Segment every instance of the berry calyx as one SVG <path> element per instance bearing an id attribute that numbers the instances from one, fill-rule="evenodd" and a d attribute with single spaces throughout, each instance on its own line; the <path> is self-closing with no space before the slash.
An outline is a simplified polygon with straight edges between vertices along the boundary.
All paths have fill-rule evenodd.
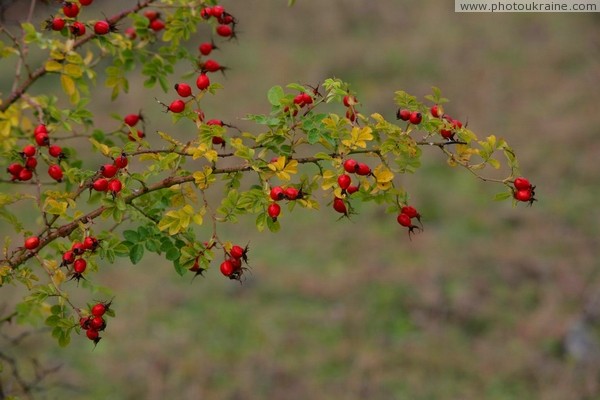
<path id="1" fill-rule="evenodd" d="M 412 124 L 417 125 L 421 123 L 422 119 L 422 114 L 419 112 L 415 111 L 410 114 L 409 121 Z"/>
<path id="2" fill-rule="evenodd" d="M 273 187 L 270 191 L 270 198 L 275 201 L 279 201 L 285 198 L 286 195 L 284 189 L 279 186 L 275 186 L 277 187 Z"/>
<path id="3" fill-rule="evenodd" d="M 55 164 L 54 164 L 49 167 L 48 172 L 48 173 L 50 177 L 58 182 L 61 182 L 63 178 L 63 173 L 62 169 L 59 165 Z"/>
<path id="4" fill-rule="evenodd" d="M 188 84 L 184 83 L 178 83 L 180 84 L 175 84 L 174 88 L 181 97 L 188 97 L 192 95 L 192 90 L 190 86 Z"/>
<path id="5" fill-rule="evenodd" d="M 35 236 L 31 236 L 31 237 L 26 238 L 24 242 L 24 247 L 29 250 L 33 250 L 37 248 L 39 246 L 40 242 L 40 241 L 39 237 Z"/>
<path id="6" fill-rule="evenodd" d="M 281 212 L 281 208 L 279 204 L 275 203 L 271 203 L 268 207 L 267 211 L 268 215 L 272 218 L 273 221 L 276 221 Z"/>
<path id="7" fill-rule="evenodd" d="M 177 99 L 172 102 L 168 107 L 168 111 L 170 111 L 174 113 L 180 113 L 184 111 L 186 105 L 184 101 L 180 99 Z"/>
<path id="8" fill-rule="evenodd" d="M 349 173 L 353 173 L 357 172 L 358 168 L 358 163 L 356 160 L 352 159 L 349 159 L 345 161 L 343 165 L 345 171 Z"/>
<path id="9" fill-rule="evenodd" d="M 198 77 L 196 81 L 196 86 L 197 84 L 198 89 L 203 90 L 207 89 L 210 85 L 210 80 L 206 74 L 206 73 L 202 72 Z"/>

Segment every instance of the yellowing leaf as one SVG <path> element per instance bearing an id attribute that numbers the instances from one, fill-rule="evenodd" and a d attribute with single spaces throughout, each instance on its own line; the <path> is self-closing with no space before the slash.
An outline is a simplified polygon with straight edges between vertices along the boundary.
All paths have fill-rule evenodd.
<path id="1" fill-rule="evenodd" d="M 337 175 L 334 171 L 330 170 L 325 170 L 322 176 L 321 188 L 326 191 L 327 190 L 328 190 L 332 187 L 337 184 Z"/>
<path id="2" fill-rule="evenodd" d="M 207 188 L 215 179 L 212 175 L 211 177 L 212 172 L 212 168 L 207 167 L 202 171 L 197 171 L 193 173 L 194 180 L 199 189 L 203 190 Z"/>
<path id="3" fill-rule="evenodd" d="M 94 139 L 90 138 L 90 141 L 96 149 L 98 149 L 103 155 L 108 156 L 110 155 L 110 148 L 106 145 L 99 142 Z"/>
<path id="4" fill-rule="evenodd" d="M 283 170 L 284 166 L 285 166 L 286 158 L 285 156 L 279 156 L 275 161 L 271 162 L 268 164 L 268 168 L 275 172 Z"/>
<path id="5" fill-rule="evenodd" d="M 44 211 L 50 214 L 57 215 L 63 215 L 65 214 L 68 207 L 68 203 L 64 201 L 58 201 L 54 199 L 50 198 L 47 198 L 44 204 Z"/>
<path id="6" fill-rule="evenodd" d="M 72 78 L 66 75 L 62 74 L 60 80 L 61 80 L 61 84 L 63 89 L 67 95 L 71 96 L 75 95 L 76 90 L 75 83 Z"/>
<path id="7" fill-rule="evenodd" d="M 49 72 L 57 72 L 62 71 L 63 67 L 64 66 L 60 63 L 54 60 L 50 60 L 46 62 L 45 66 L 45 70 Z"/>
<path id="8" fill-rule="evenodd" d="M 65 274 L 61 269 L 58 269 L 54 271 L 52 275 L 52 280 L 55 286 L 59 287 L 66 279 L 66 275 Z"/>
<path id="9" fill-rule="evenodd" d="M 355 126 L 350 133 L 351 137 L 350 139 L 346 139 L 342 140 L 342 144 L 346 146 L 351 149 L 359 148 L 366 148 L 366 142 L 372 140 L 373 140 L 372 129 L 369 127 L 360 128 Z"/>
<path id="10" fill-rule="evenodd" d="M 384 164 L 380 164 L 373 170 L 373 174 L 375 177 L 378 184 L 383 184 L 388 183 L 392 181 L 394 177 L 394 175 Z"/>
<path id="11" fill-rule="evenodd" d="M 298 161 L 296 160 L 290 160 L 281 171 L 276 172 L 277 177 L 282 180 L 286 181 L 291 179 L 291 175 L 297 174 L 298 170 Z"/>
<path id="12" fill-rule="evenodd" d="M 64 69 L 63 73 L 75 79 L 81 77 L 83 74 L 81 67 L 77 65 L 73 64 L 66 64 L 64 68 Z"/>

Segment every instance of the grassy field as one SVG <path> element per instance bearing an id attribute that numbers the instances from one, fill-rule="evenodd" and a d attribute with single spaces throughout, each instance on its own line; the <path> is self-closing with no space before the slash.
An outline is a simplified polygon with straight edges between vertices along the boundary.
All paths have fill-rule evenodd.
<path id="1" fill-rule="evenodd" d="M 600 171 L 597 160 L 600 153 L 600 20 L 597 14 L 454 14 L 452 2 L 380 0 L 376 2 L 351 0 L 319 2 L 300 0 L 294 8 L 287 8 L 284 1 L 223 2 L 240 20 L 239 41 L 224 45 L 217 57 L 230 67 L 223 91 L 206 105 L 206 115 L 244 126 L 243 115 L 268 111 L 265 93 L 272 85 L 292 82 L 315 83 L 333 75 L 353 83 L 364 113 L 377 111 L 394 118 L 393 91 L 402 89 L 422 97 L 437 85 L 453 101 L 445 108 L 482 136 L 492 133 L 505 138 L 517 149 L 523 170 L 537 186 L 538 202 L 530 208 L 492 201 L 498 187 L 478 181 L 466 171 L 449 168 L 435 149 L 426 149 L 425 165 L 417 174 L 400 178 L 424 216 L 425 231 L 410 240 L 391 215 L 366 204 L 352 220 L 340 220 L 330 211 L 286 215 L 279 234 L 257 233 L 250 219 L 221 229 L 220 237 L 250 245 L 251 274 L 243 285 L 223 280 L 216 268 L 204 279 L 179 278 L 166 261 L 151 258 L 134 267 L 126 263 L 105 266 L 94 280 L 113 289 L 117 315 L 96 349 L 82 336 L 64 350 L 46 339 L 47 334 L 35 334 L 10 351 L 24 361 L 35 356 L 44 366 L 63 366 L 44 381 L 41 399 L 444 399 L 540 399 L 555 400 L 600 399 L 599 375 L 600 355 L 600 285 L 598 253 L 600 242 Z M 132 92 L 115 103 L 121 110 L 157 107 L 137 77 L 132 79 Z M 100 113 L 114 106 L 100 83 L 92 107 Z M 19 292 L 2 288 L 0 303 L 10 303 Z M 173 129 L 153 117 L 157 129 Z M 9 84 L 12 75 L 4 73 L 1 88 Z M 33 90 L 52 90 L 47 81 Z M 99 125 L 115 124 L 107 118 Z"/>

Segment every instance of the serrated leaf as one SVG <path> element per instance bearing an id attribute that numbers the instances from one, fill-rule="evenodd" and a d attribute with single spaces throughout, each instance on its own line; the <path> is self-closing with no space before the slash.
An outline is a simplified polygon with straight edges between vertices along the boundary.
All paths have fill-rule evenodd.
<path id="1" fill-rule="evenodd" d="M 143 245 L 138 243 L 131 247 L 129 255 L 131 261 L 134 265 L 138 263 L 142 258 L 144 254 L 144 249 Z"/>

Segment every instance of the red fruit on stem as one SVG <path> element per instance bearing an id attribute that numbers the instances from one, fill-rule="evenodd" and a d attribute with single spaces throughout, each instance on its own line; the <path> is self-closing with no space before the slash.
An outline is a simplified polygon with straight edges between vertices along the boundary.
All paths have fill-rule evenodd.
<path id="1" fill-rule="evenodd" d="M 349 195 L 350 195 L 358 191 L 360 187 L 352 185 L 346 189 L 346 193 Z"/>
<path id="2" fill-rule="evenodd" d="M 313 98 L 307 93 L 302 93 L 301 95 L 303 99 L 303 103 L 306 105 L 312 104 L 313 102 Z"/>
<path id="3" fill-rule="evenodd" d="M 73 263 L 75 259 L 75 253 L 72 251 L 67 251 L 63 254 L 62 259 L 62 264 L 60 265 L 68 265 Z"/>
<path id="4" fill-rule="evenodd" d="M 186 105 L 184 101 L 180 99 L 176 99 L 178 100 L 175 100 L 168 106 L 168 110 L 174 113 L 180 113 L 184 111 Z"/>
<path id="5" fill-rule="evenodd" d="M 406 109 L 399 109 L 396 115 L 397 119 L 404 120 L 402 121 L 407 121 L 409 120 L 411 115 L 411 111 Z"/>
<path id="6" fill-rule="evenodd" d="M 77 256 L 82 254 L 85 252 L 85 248 L 82 242 L 74 242 L 72 245 L 71 250 Z"/>
<path id="7" fill-rule="evenodd" d="M 86 32 L 86 26 L 82 23 L 78 21 L 74 21 L 70 27 L 70 29 L 71 33 L 76 36 L 83 36 Z"/>
<path id="8" fill-rule="evenodd" d="M 533 200 L 533 191 L 530 189 L 522 189 L 514 192 L 514 198 L 519 201 L 525 202 L 529 202 Z"/>
<path id="9" fill-rule="evenodd" d="M 346 174 L 343 174 L 338 177 L 337 182 L 341 189 L 345 190 L 349 188 L 351 184 L 351 178 L 350 176 Z"/>
<path id="10" fill-rule="evenodd" d="M 86 260 L 82 258 L 79 258 L 75 260 L 73 264 L 73 271 L 78 274 L 82 274 L 86 269 L 87 268 L 87 264 Z"/>
<path id="11" fill-rule="evenodd" d="M 18 163 L 11 163 L 7 168 L 7 172 L 14 176 L 12 177 L 17 177 L 18 179 L 19 174 L 24 168 L 24 166 Z"/>
<path id="12" fill-rule="evenodd" d="M 222 37 L 231 37 L 233 34 L 233 29 L 228 25 L 222 24 L 218 26 L 217 25 L 216 32 L 217 34 Z"/>
<path id="13" fill-rule="evenodd" d="M 97 22 L 94 25 L 94 30 L 95 34 L 100 35 L 104 35 L 110 32 L 111 30 L 111 25 L 106 21 L 102 20 Z"/>
<path id="14" fill-rule="evenodd" d="M 528 179 L 527 179 L 523 177 L 517 177 L 514 181 L 514 185 L 515 189 L 520 190 L 524 190 L 531 189 L 532 186 Z"/>
<path id="15" fill-rule="evenodd" d="M 343 102 L 344 106 L 349 107 L 358 104 L 357 98 L 354 96 L 349 95 L 345 95 L 343 99 Z"/>
<path id="16" fill-rule="evenodd" d="M 222 274 L 228 277 L 232 275 L 235 270 L 235 268 L 231 260 L 226 260 L 222 262 L 220 266 L 220 270 Z"/>
<path id="17" fill-rule="evenodd" d="M 417 125 L 421 123 L 422 119 L 422 114 L 419 112 L 415 111 L 410 114 L 409 120 L 411 124 Z"/>
<path id="18" fill-rule="evenodd" d="M 124 152 L 123 154 L 116 158 L 115 157 L 114 164 L 115 166 L 120 169 L 127 167 L 128 163 L 128 159 L 125 154 Z"/>
<path id="19" fill-rule="evenodd" d="M 110 191 L 114 196 L 122 190 L 122 184 L 120 180 L 115 178 L 115 179 L 110 180 L 108 183 L 108 191 Z"/>
<path id="20" fill-rule="evenodd" d="M 101 331 L 105 329 L 106 325 L 106 323 L 104 319 L 100 316 L 95 316 L 90 320 L 89 327 L 97 331 Z"/>
<path id="21" fill-rule="evenodd" d="M 162 20 L 158 19 L 151 21 L 149 25 L 149 28 L 156 32 L 158 32 L 164 29 L 165 28 L 165 24 Z"/>
<path id="22" fill-rule="evenodd" d="M 99 333 L 97 330 L 90 328 L 89 327 L 86 331 L 86 334 L 87 338 L 95 342 L 96 343 L 100 340 Z"/>
<path id="23" fill-rule="evenodd" d="M 245 249 L 238 245 L 233 245 L 229 253 L 233 258 L 242 258 L 246 253 Z"/>
<path id="24" fill-rule="evenodd" d="M 444 138 L 449 140 L 453 138 L 454 137 L 454 133 L 452 130 L 448 129 L 441 129 L 440 131 L 440 135 Z"/>
<path id="25" fill-rule="evenodd" d="M 357 172 L 358 168 L 358 163 L 356 160 L 352 159 L 349 159 L 345 161 L 343 165 L 345 171 L 349 173 L 353 173 Z"/>
<path id="26" fill-rule="evenodd" d="M 275 203 L 271 203 L 268 207 L 267 212 L 270 217 L 274 220 L 276 220 L 278 216 L 279 216 L 281 212 L 281 208 L 279 204 Z"/>
<path id="27" fill-rule="evenodd" d="M 336 197 L 333 202 L 333 207 L 335 211 L 342 214 L 347 215 L 347 208 L 345 203 L 343 200 L 343 199 Z"/>
<path id="28" fill-rule="evenodd" d="M 153 21 L 159 18 L 160 14 L 158 11 L 154 10 L 145 10 L 143 14 L 149 21 Z"/>
<path id="29" fill-rule="evenodd" d="M 198 77 L 196 81 L 196 84 L 199 90 L 204 90 L 208 88 L 210 84 L 210 80 L 206 74 L 205 73 L 201 73 Z"/>
<path id="30" fill-rule="evenodd" d="M 47 134 L 49 133 L 45 124 L 38 124 L 34 130 L 34 136 L 35 136 L 42 133 Z"/>
<path id="31" fill-rule="evenodd" d="M 35 141 L 38 146 L 47 146 L 49 143 L 49 137 L 47 133 L 43 133 L 43 132 L 35 135 Z"/>
<path id="32" fill-rule="evenodd" d="M 223 15 L 224 11 L 224 7 L 219 5 L 217 5 L 212 7 L 212 16 L 216 17 L 214 18 L 219 18 Z"/>
<path id="33" fill-rule="evenodd" d="M 174 88 L 181 97 L 188 97 L 192 95 L 192 91 L 191 86 L 185 83 L 178 83 L 180 84 L 175 84 Z"/>
<path id="34" fill-rule="evenodd" d="M 61 147 L 57 145 L 51 145 L 50 147 L 49 145 L 48 151 L 49 155 L 56 158 L 60 158 L 64 156 L 63 152 Z"/>
<path id="35" fill-rule="evenodd" d="M 404 214 L 408 215 L 411 218 L 420 218 L 420 214 L 418 212 L 414 207 L 410 206 L 403 206 L 401 209 L 401 213 Z"/>
<path id="36" fill-rule="evenodd" d="M 100 192 L 103 192 L 108 190 L 108 180 L 104 178 L 99 178 L 94 181 L 92 185 L 93 189 Z"/>
<path id="37" fill-rule="evenodd" d="M 137 38 L 137 34 L 134 27 L 129 27 L 127 28 L 126 28 L 124 33 L 127 38 L 131 40 L 133 40 Z"/>
<path id="38" fill-rule="evenodd" d="M 230 260 L 233 266 L 234 270 L 235 271 L 239 270 L 242 266 L 242 262 L 241 258 L 231 258 L 228 260 Z"/>
<path id="39" fill-rule="evenodd" d="M 212 11 L 213 11 L 212 7 L 206 7 L 201 10 L 200 14 L 203 19 L 207 19 L 211 17 L 212 15 Z"/>
<path id="40" fill-rule="evenodd" d="M 58 182 L 61 182 L 63 178 L 63 173 L 62 169 L 59 165 L 55 164 L 54 164 L 49 167 L 48 172 L 48 173 L 50 177 Z"/>
<path id="41" fill-rule="evenodd" d="M 294 100 L 294 103 L 301 107 L 303 107 L 305 104 L 305 100 L 303 94 L 299 94 L 295 96 L 293 102 Z"/>
<path id="42" fill-rule="evenodd" d="M 83 241 L 82 244 L 84 249 L 87 250 L 93 251 L 98 247 L 99 243 L 98 239 L 95 238 L 91 236 L 86 236 Z"/>
<path id="43" fill-rule="evenodd" d="M 52 18 L 52 20 L 48 22 L 48 28 L 55 31 L 60 31 L 64 28 L 66 23 L 64 19 L 59 17 L 55 17 L 57 18 Z"/>
<path id="44" fill-rule="evenodd" d="M 216 49 L 216 48 L 213 43 L 208 42 L 204 42 L 199 45 L 199 50 L 201 54 L 206 56 L 210 54 L 212 51 L 212 50 Z"/>
<path id="45" fill-rule="evenodd" d="M 36 158 L 34 157 L 28 157 L 25 161 L 25 168 L 29 169 L 30 170 L 34 170 L 36 167 L 38 163 Z"/>
<path id="46" fill-rule="evenodd" d="M 356 113 L 353 109 L 349 108 L 346 112 L 345 114 L 346 118 L 352 122 L 354 122 L 356 119 L 357 114 Z"/>
<path id="47" fill-rule="evenodd" d="M 70 2 L 64 2 L 63 9 L 62 7 L 63 12 L 67 17 L 71 18 L 75 18 L 79 13 L 79 7 L 76 3 Z"/>
<path id="48" fill-rule="evenodd" d="M 431 115 L 436 118 L 442 117 L 441 116 L 441 109 L 438 104 L 434 105 L 430 108 Z"/>
<path id="49" fill-rule="evenodd" d="M 145 137 L 145 133 L 143 131 L 139 130 L 137 130 L 137 136 L 140 140 L 141 139 Z M 134 133 L 130 132 L 128 135 L 128 139 L 131 141 L 136 141 L 135 136 L 134 138 Z"/>
<path id="50" fill-rule="evenodd" d="M 275 201 L 278 201 L 283 199 L 284 197 L 285 199 L 285 193 L 284 189 L 279 186 L 275 186 L 277 187 L 273 187 L 270 191 L 270 198 Z"/>
<path id="51" fill-rule="evenodd" d="M 83 6 L 87 6 L 92 4 L 93 2 L 93 0 L 79 0 L 79 3 Z"/>
<path id="52" fill-rule="evenodd" d="M 138 123 L 141 118 L 142 117 L 138 114 L 129 114 L 124 117 L 124 123 L 129 126 L 134 126 Z"/>
<path id="53" fill-rule="evenodd" d="M 222 68 L 220 64 L 216 61 L 211 59 L 205 61 L 202 65 L 203 72 L 204 71 L 211 72 L 215 72 L 221 70 Z"/>
<path id="54" fill-rule="evenodd" d="M 24 242 L 24 247 L 29 250 L 33 250 L 37 248 L 39 246 L 40 242 L 40 241 L 39 237 L 35 236 L 31 236 L 31 237 L 26 238 Z"/>
<path id="55" fill-rule="evenodd" d="M 86 330 L 89 329 L 90 322 L 92 317 L 81 317 L 79 320 L 79 324 L 81 328 Z"/>
<path id="56" fill-rule="evenodd" d="M 212 139 L 212 144 L 217 145 L 222 145 L 226 142 L 225 141 L 222 137 L 218 136 L 213 136 Z"/>
<path id="57" fill-rule="evenodd" d="M 225 123 L 221 120 L 217 119 L 211 119 L 206 122 L 207 125 L 212 125 L 223 126 L 224 124 Z"/>
<path id="58" fill-rule="evenodd" d="M 30 145 L 26 145 L 23 149 L 22 151 L 22 155 L 25 157 L 32 157 L 34 156 L 36 152 L 36 148 L 34 146 Z"/>
<path id="59" fill-rule="evenodd" d="M 21 181 L 26 181 L 30 180 L 33 176 L 32 170 L 26 169 L 25 168 L 21 170 L 18 175 L 18 179 Z"/>
<path id="60" fill-rule="evenodd" d="M 102 166 L 101 165 L 100 170 L 101 174 L 106 178 L 110 178 L 114 177 L 117 173 L 118 172 L 118 168 L 113 164 L 106 164 Z"/>
<path id="61" fill-rule="evenodd" d="M 408 215 L 404 213 L 400 213 L 397 218 L 397 222 L 401 225 L 405 227 L 410 227 L 412 226 L 411 217 Z"/>
<path id="62" fill-rule="evenodd" d="M 369 166 L 367 164 L 363 163 L 358 163 L 358 166 L 356 172 L 357 174 L 362 176 L 366 176 L 371 174 L 371 170 Z"/>
<path id="63" fill-rule="evenodd" d="M 300 196 L 300 192 L 297 188 L 293 187 L 287 187 L 284 191 L 284 193 L 285 197 L 289 200 L 295 200 Z"/>

